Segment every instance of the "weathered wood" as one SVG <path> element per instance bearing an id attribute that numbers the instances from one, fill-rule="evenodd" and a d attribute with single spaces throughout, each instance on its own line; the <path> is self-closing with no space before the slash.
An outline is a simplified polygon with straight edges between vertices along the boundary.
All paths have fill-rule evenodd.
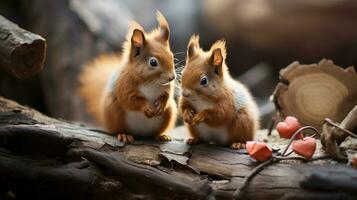
<path id="1" fill-rule="evenodd" d="M 330 60 L 323 59 L 317 64 L 306 65 L 294 62 L 280 71 L 280 80 L 273 94 L 273 100 L 280 116 L 284 118 L 287 116 L 295 116 L 304 125 L 312 125 L 320 131 L 326 117 L 338 122 L 341 122 L 347 114 L 357 103 L 357 75 L 353 67 L 350 67 L 344 70 L 344 69 L 336 65 Z"/>
<path id="2" fill-rule="evenodd" d="M 108 53 L 120 50 L 130 16 L 130 10 L 124 10 L 129 14 L 118 17 L 124 9 L 120 2 L 112 0 L 98 2 L 98 1 L 56 0 L 52 1 L 42 0 L 35 0 L 31 1 L 21 1 L 21 6 L 26 8 L 23 13 L 30 23 L 28 27 L 45 37 L 48 43 L 48 53 L 46 59 L 45 66 L 41 76 L 44 103 L 49 114 L 58 117 L 65 119 L 87 122 L 91 122 L 91 118 L 86 114 L 83 103 L 77 94 L 78 86 L 78 75 L 81 71 L 85 63 L 89 62 L 101 53 Z"/>
<path id="3" fill-rule="evenodd" d="M 21 28 L 0 15 L 0 67 L 4 69 L 10 73 L 14 76 L 18 78 L 25 78 L 30 76 L 36 74 L 41 71 L 45 59 L 46 47 L 46 43 L 45 39 L 38 35 L 30 32 Z"/>
<path id="4" fill-rule="evenodd" d="M 54 119 L 43 115 L 32 109 L 19 105 L 12 101 L 0 97 L 0 183 L 1 193 L 11 191 L 15 196 L 42 199 L 59 199 L 63 198 L 92 199 L 99 197 L 103 199 L 128 199 L 132 198 L 149 199 L 232 199 L 233 192 L 241 185 L 244 178 L 257 164 L 247 155 L 245 150 L 238 151 L 212 145 L 204 144 L 189 146 L 178 140 L 168 143 L 163 143 L 145 140 L 137 141 L 131 145 L 125 145 L 117 141 L 115 137 L 110 136 L 99 130 L 77 124 Z M 327 168 L 331 173 L 351 169 L 347 166 L 334 164 L 327 159 L 305 163 L 295 160 L 285 161 L 269 166 L 254 177 L 242 195 L 242 199 L 276 199 L 290 197 L 302 196 L 301 199 L 309 199 L 304 196 L 324 197 L 324 188 L 319 188 L 315 190 L 304 190 L 300 183 L 312 174 L 312 170 L 322 171 Z M 287 141 L 277 139 L 275 133 L 267 139 L 273 147 L 282 148 Z M 350 190 L 328 192 L 337 198 L 339 194 L 347 196 L 352 195 Z M 183 134 L 184 128 L 177 128 L 178 134 Z M 315 156 L 321 156 L 324 152 L 318 151 Z M 357 171 L 353 171 L 351 175 L 357 176 Z"/>
<path id="5" fill-rule="evenodd" d="M 321 138 L 321 142 L 324 147 L 326 147 L 326 152 L 327 152 L 336 159 L 341 160 L 346 160 L 348 159 L 345 152 L 341 151 L 339 147 L 340 144 L 349 136 L 355 136 L 357 132 L 357 104 L 348 114 L 343 120 L 340 125 L 333 122 L 329 119 L 326 119 L 322 129 Z M 351 133 L 353 134 L 349 134 L 349 132 Z"/>

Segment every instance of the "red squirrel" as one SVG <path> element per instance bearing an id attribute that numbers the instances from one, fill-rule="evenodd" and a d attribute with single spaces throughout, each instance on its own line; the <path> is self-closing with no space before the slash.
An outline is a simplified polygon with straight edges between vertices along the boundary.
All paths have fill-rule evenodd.
<path id="1" fill-rule="evenodd" d="M 222 145 L 230 145 L 231 148 L 236 149 L 245 148 L 245 142 L 254 139 L 255 133 L 259 126 L 258 111 L 256 104 L 247 88 L 241 83 L 233 79 L 230 75 L 225 61 L 226 57 L 226 48 L 225 41 L 219 40 L 212 45 L 209 51 L 202 50 L 199 45 L 199 37 L 194 35 L 190 39 L 187 49 L 187 55 L 186 64 L 182 76 L 182 94 L 180 100 L 179 105 L 185 124 L 188 128 L 191 136 L 187 141 L 190 145 L 202 140 L 208 142 L 213 142 Z"/>
<path id="2" fill-rule="evenodd" d="M 170 49 L 169 40 L 170 31 L 168 23 L 161 13 L 157 11 L 157 20 L 160 26 L 147 33 L 137 22 L 132 22 L 125 41 L 123 45 L 123 51 L 121 55 L 110 55 L 100 56 L 91 63 L 84 67 L 84 70 L 79 79 L 81 85 L 79 89 L 79 93 L 86 103 L 88 112 L 92 114 L 100 124 L 105 126 L 108 131 L 113 134 L 117 134 L 119 141 L 126 143 L 132 143 L 134 139 L 133 136 L 144 137 L 154 137 L 162 141 L 171 141 L 170 136 L 166 135 L 167 130 L 171 128 L 175 125 L 177 109 L 173 97 L 175 73 L 173 54 Z"/>

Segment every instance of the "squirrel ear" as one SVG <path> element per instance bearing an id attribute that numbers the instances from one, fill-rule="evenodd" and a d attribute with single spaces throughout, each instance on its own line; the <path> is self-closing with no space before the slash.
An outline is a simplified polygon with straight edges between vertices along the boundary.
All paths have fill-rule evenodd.
<path id="1" fill-rule="evenodd" d="M 192 35 L 189 41 L 189 43 L 187 48 L 187 52 L 188 58 L 190 58 L 195 55 L 198 48 L 200 48 L 199 45 L 199 36 L 195 35 Z"/>
<path id="2" fill-rule="evenodd" d="M 213 50 L 211 55 L 210 62 L 211 64 L 214 68 L 214 72 L 219 75 L 223 74 L 222 73 L 222 66 L 224 58 L 223 57 L 222 52 L 220 48 L 217 48 Z"/>
<path id="3" fill-rule="evenodd" d="M 142 48 L 145 44 L 145 37 L 143 31 L 139 30 L 140 29 L 135 29 L 133 32 L 131 39 L 132 48 L 132 52 L 134 56 L 136 56 L 140 54 L 141 47 Z"/>
<path id="4" fill-rule="evenodd" d="M 160 37 L 163 41 L 167 42 L 169 40 L 170 32 L 169 26 L 167 21 L 160 11 L 157 11 L 156 16 L 157 16 L 157 20 L 159 24 L 160 28 Z"/>

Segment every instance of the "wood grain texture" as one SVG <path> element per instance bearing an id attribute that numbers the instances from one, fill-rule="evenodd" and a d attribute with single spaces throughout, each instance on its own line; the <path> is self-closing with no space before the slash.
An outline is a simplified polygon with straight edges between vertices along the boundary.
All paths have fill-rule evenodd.
<path id="1" fill-rule="evenodd" d="M 45 59 L 46 49 L 46 40 L 40 36 L 23 29 L 18 26 L 0 15 L 0 67 L 4 69 L 14 76 L 18 78 L 25 78 L 36 74 L 42 70 L 43 64 Z"/>
<path id="2" fill-rule="evenodd" d="M 289 116 L 295 116 L 304 125 L 311 125 L 320 130 L 321 130 L 325 118 L 327 117 L 337 122 L 341 122 L 347 114 L 357 103 L 357 75 L 353 67 L 351 67 L 344 69 L 336 65 L 330 60 L 323 59 L 319 63 L 307 65 L 294 62 L 280 71 L 280 80 L 273 94 L 273 100 L 278 112 L 282 118 Z"/>
<path id="3" fill-rule="evenodd" d="M 61 199 L 65 198 L 88 199 L 192 199 L 232 199 L 233 192 L 241 185 L 244 178 L 257 164 L 247 154 L 245 150 L 238 151 L 209 144 L 202 144 L 189 146 L 178 140 L 170 143 L 163 143 L 146 140 L 140 140 L 131 145 L 125 145 L 117 141 L 116 137 L 109 136 L 102 131 L 78 124 L 50 118 L 32 109 L 20 105 L 4 98 L 0 98 L 0 192 L 5 193 L 11 190 L 17 197 L 34 197 L 38 199 Z M 258 174 L 252 181 L 243 194 L 242 199 L 291 199 L 298 196 L 303 199 L 310 197 L 325 197 L 325 190 L 329 185 L 313 188 L 305 186 L 310 190 L 305 190 L 301 182 L 314 175 L 316 171 L 335 173 L 335 178 L 340 178 L 339 171 L 349 171 L 351 177 L 357 177 L 357 171 L 351 171 L 347 165 L 339 165 L 326 159 L 306 163 L 297 160 L 283 161 L 268 167 Z M 278 139 L 275 133 L 268 138 L 269 144 L 276 148 L 282 148 L 288 141 Z M 354 193 L 350 190 L 328 191 L 333 200 L 338 198 L 340 194 L 350 198 Z M 180 133 L 184 130 L 180 127 L 172 131 Z M 315 156 L 325 155 L 319 149 Z M 353 187 L 357 186 L 352 182 Z"/>

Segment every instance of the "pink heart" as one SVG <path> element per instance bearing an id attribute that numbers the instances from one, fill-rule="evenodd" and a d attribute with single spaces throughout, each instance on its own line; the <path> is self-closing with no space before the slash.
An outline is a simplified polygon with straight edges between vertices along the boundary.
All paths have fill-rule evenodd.
<path id="1" fill-rule="evenodd" d="M 307 159 L 311 159 L 316 149 L 316 141 L 314 138 L 310 137 L 306 137 L 300 140 L 294 140 L 292 143 L 292 148 L 295 153 L 304 157 Z"/>
<path id="2" fill-rule="evenodd" d="M 296 131 L 300 128 L 302 127 L 296 118 L 291 116 L 287 116 L 284 121 L 285 122 L 279 122 L 276 127 L 276 128 L 280 136 L 280 137 L 290 139 L 294 133 Z M 296 138 L 301 138 L 303 137 L 302 134 L 298 134 Z"/>

